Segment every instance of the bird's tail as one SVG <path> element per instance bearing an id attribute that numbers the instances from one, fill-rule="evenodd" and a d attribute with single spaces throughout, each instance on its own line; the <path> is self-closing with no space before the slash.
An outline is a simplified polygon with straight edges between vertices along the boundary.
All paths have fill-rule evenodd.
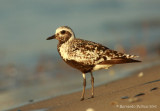
<path id="1" fill-rule="evenodd" d="M 141 62 L 141 61 L 133 59 L 111 59 L 113 60 L 108 60 L 101 63 L 102 64 L 121 64 L 128 63 Z"/>
<path id="2" fill-rule="evenodd" d="M 124 54 L 124 55 L 127 59 L 138 58 L 140 56 L 134 55 Z"/>

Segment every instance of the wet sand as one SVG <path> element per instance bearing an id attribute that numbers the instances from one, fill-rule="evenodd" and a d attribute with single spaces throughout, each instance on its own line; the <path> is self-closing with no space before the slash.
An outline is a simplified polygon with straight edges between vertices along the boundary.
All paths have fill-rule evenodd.
<path id="1" fill-rule="evenodd" d="M 136 72 L 130 76 L 110 83 L 108 84 L 102 85 L 95 88 L 95 98 L 91 99 L 89 98 L 91 94 L 91 89 L 87 89 L 85 96 L 85 100 L 84 101 L 80 101 L 81 92 L 77 92 L 70 94 L 60 96 L 46 100 L 44 100 L 39 102 L 35 102 L 35 103 L 31 101 L 28 105 L 21 106 L 11 110 L 9 111 L 120 111 L 128 110 L 131 111 L 160 111 L 160 65 L 157 65 L 152 67 L 141 70 Z M 88 83 L 89 85 L 89 80 Z"/>

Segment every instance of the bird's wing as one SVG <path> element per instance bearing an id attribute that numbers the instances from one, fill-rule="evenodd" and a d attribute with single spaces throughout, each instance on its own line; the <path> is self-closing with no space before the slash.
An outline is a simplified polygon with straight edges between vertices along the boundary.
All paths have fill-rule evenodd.
<path id="1" fill-rule="evenodd" d="M 102 55 L 104 51 L 108 49 L 107 47 L 103 46 L 100 44 L 93 42 L 85 40 L 79 39 L 75 39 L 70 46 L 69 53 L 70 51 L 70 57 L 72 58 L 69 58 L 78 62 L 83 62 L 85 64 L 92 65 L 96 64 L 96 62 L 100 60 L 101 62 L 102 60 L 101 53 Z"/>
<path id="2" fill-rule="evenodd" d="M 108 59 L 101 62 L 98 64 L 120 64 L 127 63 L 136 62 L 140 62 L 142 61 L 136 60 L 133 59 L 139 56 L 133 55 L 132 55 L 121 53 L 120 52 L 109 49 L 107 49 L 104 53 L 103 57 L 104 56 L 106 56 Z"/>
<path id="3" fill-rule="evenodd" d="M 123 63 L 138 62 L 137 60 L 136 60 L 131 59 L 137 56 L 133 55 L 130 55 L 121 53 L 110 49 L 100 44 L 93 42 L 79 39 L 75 39 L 70 48 L 70 52 L 69 50 L 72 59 L 78 62 L 84 62 L 82 63 L 90 65 L 103 64 L 119 64 Z"/>

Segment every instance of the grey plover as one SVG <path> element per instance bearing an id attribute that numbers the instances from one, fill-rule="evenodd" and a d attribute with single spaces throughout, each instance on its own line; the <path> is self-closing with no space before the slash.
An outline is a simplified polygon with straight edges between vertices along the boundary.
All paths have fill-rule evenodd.
<path id="1" fill-rule="evenodd" d="M 62 26 L 58 28 L 57 27 L 55 34 L 52 36 L 47 38 L 47 40 L 56 39 L 60 42 L 58 43 L 57 47 L 58 51 L 62 59 L 69 65 L 81 71 L 82 72 L 83 80 L 83 89 L 82 93 L 81 100 L 84 100 L 85 89 L 86 85 L 86 73 L 90 72 L 91 76 L 92 92 L 91 98 L 95 97 L 94 96 L 94 78 L 92 72 L 96 70 L 105 69 L 107 69 L 113 65 L 118 64 L 129 63 L 136 62 L 140 62 L 141 61 L 132 59 L 138 56 L 126 54 L 115 51 L 108 48 L 98 43 L 93 42 L 76 38 L 74 33 L 72 29 L 70 27 L 66 26 Z"/>

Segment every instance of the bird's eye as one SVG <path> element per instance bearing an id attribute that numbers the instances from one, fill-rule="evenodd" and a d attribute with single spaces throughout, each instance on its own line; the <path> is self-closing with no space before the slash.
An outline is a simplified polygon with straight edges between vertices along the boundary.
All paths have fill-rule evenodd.
<path id="1" fill-rule="evenodd" d="M 62 29 L 61 34 L 65 34 L 66 32 L 67 31 L 63 30 Z"/>

